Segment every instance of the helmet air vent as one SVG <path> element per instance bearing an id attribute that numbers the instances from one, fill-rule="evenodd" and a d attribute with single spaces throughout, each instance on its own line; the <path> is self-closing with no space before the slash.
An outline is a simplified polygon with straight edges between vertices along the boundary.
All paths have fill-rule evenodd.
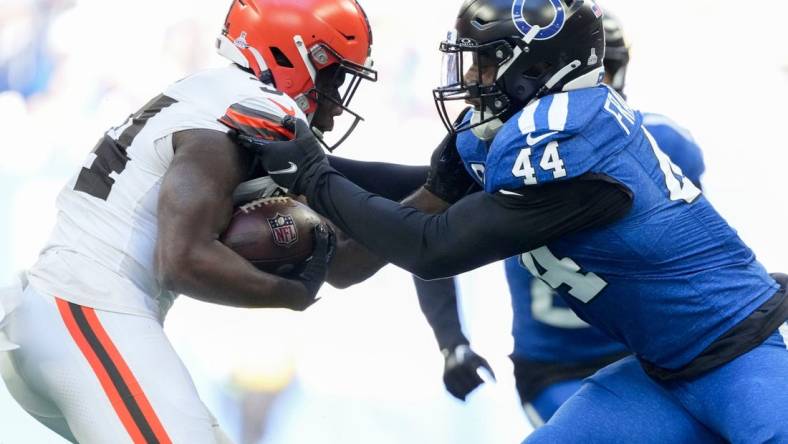
<path id="1" fill-rule="evenodd" d="M 279 66 L 290 68 L 293 68 L 294 66 L 284 53 L 277 47 L 270 47 L 271 52 Z"/>
<path id="2" fill-rule="evenodd" d="M 535 64 L 531 66 L 523 71 L 523 75 L 528 78 L 536 79 L 540 78 L 551 68 L 551 64 L 543 61 Z"/>
<path id="3" fill-rule="evenodd" d="M 354 41 L 356 40 L 356 36 L 354 35 L 349 35 L 345 34 L 340 31 L 340 33 L 346 40 L 350 41 Z"/>
<path id="4" fill-rule="evenodd" d="M 483 18 L 477 16 L 471 23 L 472 26 L 478 30 L 483 31 L 493 27 L 497 25 L 499 21 L 497 20 L 487 20 Z"/>

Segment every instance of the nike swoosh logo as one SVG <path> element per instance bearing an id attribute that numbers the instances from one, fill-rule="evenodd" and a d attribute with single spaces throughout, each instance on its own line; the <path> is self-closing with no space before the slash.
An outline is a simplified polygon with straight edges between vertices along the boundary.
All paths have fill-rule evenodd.
<path id="1" fill-rule="evenodd" d="M 289 109 L 278 102 L 270 98 L 268 99 L 272 102 L 278 107 L 286 114 L 290 116 L 295 116 L 295 109 L 291 107 Z"/>
<path id="2" fill-rule="evenodd" d="M 558 133 L 557 131 L 553 131 L 538 137 L 533 137 L 533 133 L 529 133 L 526 137 L 526 141 L 527 145 L 532 146 L 534 146 L 543 140 L 552 136 Z"/>
<path id="3" fill-rule="evenodd" d="M 273 171 L 268 171 L 268 174 L 271 175 L 292 174 L 298 171 L 298 169 L 297 165 L 292 162 L 289 162 L 290 165 L 289 168 Z"/>

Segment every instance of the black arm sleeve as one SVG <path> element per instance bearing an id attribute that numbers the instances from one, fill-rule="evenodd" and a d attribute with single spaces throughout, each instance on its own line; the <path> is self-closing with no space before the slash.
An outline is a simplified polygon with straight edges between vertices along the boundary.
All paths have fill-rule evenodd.
<path id="1" fill-rule="evenodd" d="M 425 279 L 453 276 L 508 257 L 535 249 L 567 234 L 607 224 L 625 215 L 631 207 L 633 198 L 629 190 L 622 185 L 597 178 L 579 179 L 526 188 L 517 196 L 479 192 L 465 197 L 440 215 L 429 215 L 367 192 L 352 183 L 325 164 L 317 173 L 305 192 L 312 208 L 332 220 L 341 230 L 380 257 Z"/>
<path id="2" fill-rule="evenodd" d="M 458 311 L 455 278 L 450 278 L 426 281 L 414 276 L 414 280 L 421 309 L 432 329 L 441 350 L 446 349 L 452 349 L 461 344 L 469 344 L 468 339 L 463 335 Z"/>
<path id="3" fill-rule="evenodd" d="M 414 192 L 425 183 L 429 170 L 429 166 L 411 166 L 379 162 L 370 162 L 354 160 L 328 155 L 329 164 L 341 174 L 357 185 L 370 193 L 379 195 L 394 201 L 400 201 Z"/>

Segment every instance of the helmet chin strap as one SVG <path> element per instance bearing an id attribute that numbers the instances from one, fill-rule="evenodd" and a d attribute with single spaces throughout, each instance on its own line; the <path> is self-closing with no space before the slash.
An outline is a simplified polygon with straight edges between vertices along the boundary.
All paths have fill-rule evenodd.
<path id="1" fill-rule="evenodd" d="M 483 141 L 489 141 L 495 138 L 499 130 L 503 127 L 504 124 L 498 117 L 487 122 L 471 128 L 472 133 L 478 138 Z M 471 122 L 472 125 L 478 124 L 481 120 L 481 113 L 474 109 L 472 113 Z M 486 112 L 493 114 L 489 109 Z"/>
<path id="2" fill-rule="evenodd" d="M 326 143 L 324 139 L 324 135 L 323 131 L 311 125 L 311 119 L 309 119 L 310 128 L 312 132 L 315 136 L 320 142 L 322 144 L 326 147 L 327 147 Z"/>
<path id="3" fill-rule="evenodd" d="M 324 139 L 324 135 L 323 131 L 312 125 L 316 112 L 314 112 L 306 115 L 309 126 L 312 132 L 324 147 L 328 148 L 328 147 Z"/>

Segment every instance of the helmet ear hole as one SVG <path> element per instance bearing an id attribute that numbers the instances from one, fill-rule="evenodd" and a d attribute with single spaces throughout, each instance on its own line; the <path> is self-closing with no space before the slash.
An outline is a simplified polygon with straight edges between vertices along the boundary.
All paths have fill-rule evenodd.
<path id="1" fill-rule="evenodd" d="M 540 62 L 531 66 L 524 70 L 522 74 L 526 77 L 530 79 L 538 79 L 542 77 L 551 68 L 551 64 L 544 62 Z"/>
<path id="2" fill-rule="evenodd" d="M 277 47 L 269 47 L 270 50 L 277 64 L 280 66 L 288 68 L 293 68 L 294 66 L 287 56 Z"/>
<path id="3" fill-rule="evenodd" d="M 513 99 L 520 103 L 517 105 L 525 105 L 536 93 L 534 85 L 533 79 L 521 78 L 520 81 L 515 81 L 514 88 L 514 95 Z"/>

